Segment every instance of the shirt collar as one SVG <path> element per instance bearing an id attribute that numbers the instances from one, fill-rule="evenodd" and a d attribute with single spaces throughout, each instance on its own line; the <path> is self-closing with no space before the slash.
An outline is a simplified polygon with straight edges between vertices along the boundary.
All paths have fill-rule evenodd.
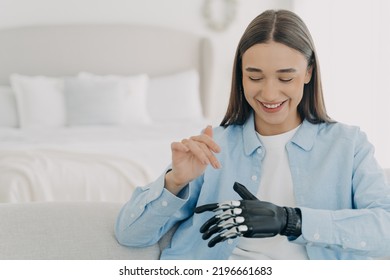
<path id="1" fill-rule="evenodd" d="M 295 144 L 301 148 L 306 151 L 310 151 L 314 145 L 315 140 L 320 126 L 315 124 L 313 124 L 306 120 L 304 120 L 301 126 L 295 134 L 291 140 L 291 142 Z"/>
<path id="2" fill-rule="evenodd" d="M 306 120 L 304 120 L 301 126 L 295 134 L 291 140 L 291 142 L 295 144 L 304 150 L 307 151 L 311 150 L 314 144 L 315 139 L 318 132 L 319 126 L 311 123 Z M 251 113 L 249 117 L 243 126 L 243 138 L 245 154 L 248 155 L 252 154 L 258 148 L 263 146 L 256 134 L 254 119 L 254 113 Z"/>
<path id="3" fill-rule="evenodd" d="M 246 122 L 244 123 L 243 128 L 243 138 L 245 154 L 248 155 L 252 154 L 255 150 L 262 146 L 262 144 L 256 134 L 254 118 L 254 113 L 252 112 Z"/>

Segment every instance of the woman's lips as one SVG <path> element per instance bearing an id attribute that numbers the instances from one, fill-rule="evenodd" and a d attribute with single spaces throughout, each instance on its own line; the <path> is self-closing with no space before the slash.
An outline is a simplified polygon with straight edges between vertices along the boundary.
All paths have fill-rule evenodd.
<path id="1" fill-rule="evenodd" d="M 274 113 L 280 111 L 283 107 L 284 103 L 288 100 L 286 100 L 281 102 L 276 103 L 276 102 L 271 103 L 261 102 L 259 100 L 259 102 L 262 106 L 263 110 L 267 112 Z"/>

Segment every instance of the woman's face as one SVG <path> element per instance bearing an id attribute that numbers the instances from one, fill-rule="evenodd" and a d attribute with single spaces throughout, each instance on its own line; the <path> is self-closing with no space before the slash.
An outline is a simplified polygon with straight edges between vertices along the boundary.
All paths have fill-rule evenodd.
<path id="1" fill-rule="evenodd" d="M 283 44 L 270 41 L 271 42 L 253 45 L 243 54 L 242 61 L 243 85 L 245 97 L 248 102 L 255 112 L 255 118 L 256 130 L 263 135 L 274 135 L 283 133 L 295 128 L 301 123 L 301 120 L 297 108 L 303 96 L 304 84 L 310 82 L 312 69 L 307 67 L 307 61 L 303 55 L 298 51 Z"/>

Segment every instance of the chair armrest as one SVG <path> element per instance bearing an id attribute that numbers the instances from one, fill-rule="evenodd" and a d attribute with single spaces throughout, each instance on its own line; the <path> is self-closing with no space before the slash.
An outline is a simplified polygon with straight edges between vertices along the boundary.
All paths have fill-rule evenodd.
<path id="1" fill-rule="evenodd" d="M 63 260 L 72 259 L 135 259 L 139 260 L 148 259 L 158 259 L 160 254 L 159 244 L 143 248 L 131 248 L 119 245 L 114 234 L 114 223 L 123 204 L 103 202 L 35 202 L 33 203 L 10 203 L 0 204 L 0 259 L 59 259 Z"/>

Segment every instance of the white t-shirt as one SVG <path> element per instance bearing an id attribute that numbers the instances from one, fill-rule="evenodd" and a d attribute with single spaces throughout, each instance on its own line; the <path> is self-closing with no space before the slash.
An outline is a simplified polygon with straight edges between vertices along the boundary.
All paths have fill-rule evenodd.
<path id="1" fill-rule="evenodd" d="M 293 190 L 293 185 L 286 147 L 285 147 L 299 127 L 290 131 L 279 135 L 267 136 L 258 135 L 265 148 L 265 156 L 262 167 L 262 178 L 260 184 L 259 190 L 256 196 L 261 200 L 271 202 L 279 206 L 284 206 L 295 207 L 295 200 Z M 265 238 L 248 238 L 240 237 L 237 247 L 233 251 L 230 259 L 282 259 L 286 260 L 295 259 L 309 259 L 304 246 L 289 242 L 286 236 L 276 235 L 275 237 Z"/>

